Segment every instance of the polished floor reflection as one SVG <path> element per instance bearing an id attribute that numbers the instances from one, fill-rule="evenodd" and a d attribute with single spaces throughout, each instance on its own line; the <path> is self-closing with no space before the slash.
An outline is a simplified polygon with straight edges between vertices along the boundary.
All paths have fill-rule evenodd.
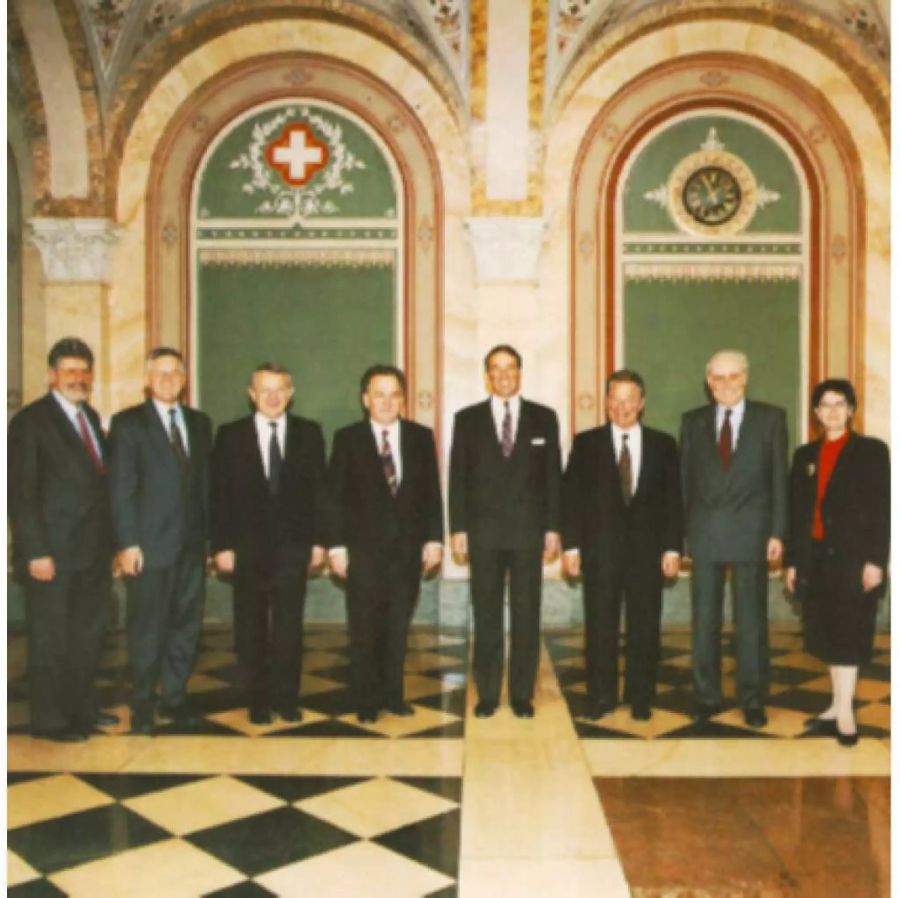
<path id="1" fill-rule="evenodd" d="M 595 782 L 633 894 L 637 898 L 730 898 L 735 895 L 774 898 L 887 898 L 890 893 L 890 787 L 888 778 L 846 778 L 818 777 L 749 779 L 599 779 Z"/>
<path id="2" fill-rule="evenodd" d="M 28 737 L 24 639 L 14 634 L 8 641 L 8 879 L 10 895 L 171 896 L 406 896 L 512 898 L 549 895 L 657 898 L 703 896 L 882 896 L 889 881 L 889 638 L 879 635 L 876 654 L 861 680 L 857 711 L 862 739 L 853 751 L 803 735 L 797 720 L 820 709 L 826 700 L 823 667 L 802 653 L 796 631 L 773 632 L 773 686 L 767 728 L 751 731 L 733 706 L 702 727 L 690 721 L 690 636 L 677 630 L 665 634 L 660 688 L 650 722 L 632 721 L 626 707 L 595 723 L 583 718 L 584 682 L 580 629 L 547 631 L 537 686 L 535 719 L 519 720 L 504 706 L 488 721 L 473 717 L 474 690 L 467 678 L 469 643 L 464 632 L 421 627 L 411 635 L 405 686 L 416 713 L 408 719 L 385 714 L 373 725 L 357 722 L 349 693 L 349 657 L 342 627 L 309 627 L 300 696 L 303 721 L 254 727 L 243 708 L 230 631 L 212 626 L 205 632 L 190 692 L 201 722 L 189 728 L 161 720 L 155 738 L 128 735 L 126 658 L 121 633 L 109 636 L 98 682 L 104 706 L 120 714 L 123 722 L 81 744 L 62 745 Z M 726 638 L 726 692 L 733 693 L 732 664 Z"/>

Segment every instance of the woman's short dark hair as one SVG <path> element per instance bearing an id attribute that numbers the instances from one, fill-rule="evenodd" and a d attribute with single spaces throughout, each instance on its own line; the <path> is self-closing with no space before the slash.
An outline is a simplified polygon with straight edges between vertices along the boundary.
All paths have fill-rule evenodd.
<path id="1" fill-rule="evenodd" d="M 846 398 L 850 410 L 855 410 L 857 406 L 857 399 L 854 387 L 849 380 L 840 378 L 829 378 L 819 383 L 814 389 L 812 395 L 812 404 L 813 408 L 818 407 L 825 393 L 830 392 L 838 393 Z"/>

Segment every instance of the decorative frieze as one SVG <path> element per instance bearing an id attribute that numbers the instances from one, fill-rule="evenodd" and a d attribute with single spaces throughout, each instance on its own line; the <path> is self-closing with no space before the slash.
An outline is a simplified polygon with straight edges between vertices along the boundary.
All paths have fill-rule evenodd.
<path id="1" fill-rule="evenodd" d="M 28 224 L 28 238 L 40 251 L 45 278 L 51 282 L 108 282 L 110 278 L 110 248 L 121 236 L 123 229 L 107 219 L 84 218 L 53 219 L 49 218 L 32 218 Z"/>

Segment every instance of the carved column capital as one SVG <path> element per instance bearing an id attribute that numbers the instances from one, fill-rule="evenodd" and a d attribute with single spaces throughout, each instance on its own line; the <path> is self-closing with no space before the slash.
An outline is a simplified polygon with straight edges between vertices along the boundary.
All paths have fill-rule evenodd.
<path id="1" fill-rule="evenodd" d="M 108 282 L 110 278 L 110 248 L 119 238 L 124 230 L 108 219 L 88 218 L 33 218 L 28 223 L 28 238 L 39 250 L 46 279 L 51 282 Z"/>
<path id="2" fill-rule="evenodd" d="M 543 218 L 502 216 L 468 218 L 466 222 L 466 234 L 475 259 L 478 283 L 537 282 L 538 276 L 540 253 L 545 237 L 547 225 Z"/>

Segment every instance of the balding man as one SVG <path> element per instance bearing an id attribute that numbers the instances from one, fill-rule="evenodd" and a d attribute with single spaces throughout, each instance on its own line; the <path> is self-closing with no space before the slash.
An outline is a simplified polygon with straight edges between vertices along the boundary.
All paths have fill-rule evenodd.
<path id="1" fill-rule="evenodd" d="M 746 399 L 749 365 L 744 353 L 728 350 L 715 353 L 706 366 L 706 379 L 714 404 L 687 412 L 682 419 L 680 450 L 688 554 L 693 558 L 692 610 L 693 664 L 696 718 L 704 721 L 721 710 L 721 628 L 726 568 L 731 568 L 737 663 L 737 697 L 749 727 L 764 727 L 769 667 L 767 611 L 767 562 L 781 559 L 787 512 L 787 435 L 784 409 Z"/>

